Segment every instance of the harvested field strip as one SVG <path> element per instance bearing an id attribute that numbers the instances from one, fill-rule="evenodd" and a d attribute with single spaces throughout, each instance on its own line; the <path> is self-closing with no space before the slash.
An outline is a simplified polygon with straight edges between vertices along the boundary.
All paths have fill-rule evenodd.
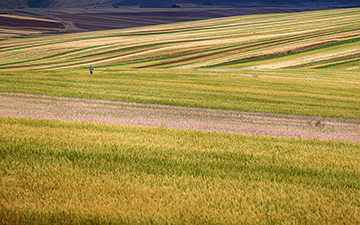
<path id="1" fill-rule="evenodd" d="M 26 35 L 26 31 L 28 31 L 30 34 L 33 30 L 34 33 L 38 31 L 49 31 L 49 32 L 58 30 L 60 28 L 47 28 L 30 26 L 24 27 L 20 26 L 16 27 L 8 26 L 0 26 L 0 29 L 5 30 L 17 30 L 24 34 L 21 36 L 29 36 L 31 35 Z"/>
<path id="2" fill-rule="evenodd" d="M 303 67 L 320 68 L 324 66 L 317 66 L 320 65 L 330 65 L 333 63 L 338 64 L 343 63 L 349 60 L 351 61 L 356 60 L 360 58 L 360 53 L 352 55 L 350 55 L 328 59 L 326 60 L 320 60 L 316 62 L 311 63 L 307 63 L 294 66 L 286 68 L 299 68 Z M 324 68 L 326 68 L 325 66 Z"/>
<path id="3" fill-rule="evenodd" d="M 43 46 L 54 45 L 58 44 L 71 42 L 76 43 L 76 42 L 80 43 L 83 41 L 90 41 L 95 39 L 100 42 L 104 39 L 116 37 L 120 37 L 123 35 L 110 35 L 106 36 L 96 35 L 94 36 L 90 35 L 86 35 L 89 33 L 84 33 L 85 35 L 84 36 L 75 34 L 70 34 L 58 35 L 53 39 L 48 37 L 46 38 L 30 38 L 25 40 L 22 40 L 22 44 L 10 46 L 6 45 L 7 44 L 0 45 L 0 52 L 5 52 L 24 49 L 40 47 Z M 23 41 L 27 41 L 28 43 L 24 44 L 26 43 Z M 18 40 L 14 40 L 12 41 L 16 41 Z"/>
<path id="4" fill-rule="evenodd" d="M 232 54 L 241 52 L 244 50 L 256 48 L 261 47 L 267 47 L 279 44 L 286 44 L 294 41 L 301 40 L 302 40 L 307 37 L 313 37 L 321 36 L 325 34 L 329 34 L 329 32 L 325 32 L 325 33 L 316 34 L 315 36 L 313 34 L 298 36 L 293 37 L 289 38 L 278 38 L 274 40 L 265 42 L 259 40 L 260 44 L 251 43 L 248 45 L 243 45 L 240 47 L 231 48 L 227 50 L 218 51 L 217 52 L 215 48 L 211 49 L 212 53 L 205 53 L 208 51 L 201 51 L 202 54 L 199 57 L 199 55 L 188 58 L 172 61 L 161 63 L 150 65 L 138 67 L 139 68 L 145 68 L 158 66 L 172 64 L 181 62 L 192 61 L 195 59 L 203 58 L 205 57 L 217 55 L 224 53 L 228 53 Z M 322 43 L 314 45 L 308 47 L 308 48 L 312 48 L 312 46 L 317 47 L 319 46 L 317 45 L 322 45 Z M 283 54 L 281 53 L 274 53 L 277 54 Z M 338 31 L 335 32 L 338 33 Z"/>
<path id="5" fill-rule="evenodd" d="M 41 58 L 36 58 L 36 59 L 20 61 L 9 63 L 0 64 L 0 67 L 4 66 L 20 64 L 31 62 L 34 62 L 42 60 L 48 60 L 48 59 L 52 60 L 55 58 L 66 57 L 71 54 L 78 53 L 85 51 L 92 50 L 96 49 L 97 50 L 100 48 L 105 47 L 109 47 L 109 45 L 107 44 L 105 45 L 100 45 L 91 47 L 81 48 L 64 52 L 57 53 L 53 55 L 46 56 Z M 12 68 L 10 67 L 9 67 L 7 68 Z"/>
<path id="6" fill-rule="evenodd" d="M 30 67 L 47 65 L 54 65 L 54 60 L 56 60 L 56 65 L 58 65 L 53 68 L 56 68 L 62 65 L 76 66 L 77 65 L 79 66 L 85 63 L 97 62 L 101 62 L 106 61 L 110 59 L 117 58 L 125 56 L 132 54 L 136 54 L 143 51 L 131 51 L 131 53 L 126 53 L 128 48 L 124 49 L 112 50 L 107 52 L 85 55 L 80 52 L 90 51 L 94 51 L 97 47 L 91 47 L 89 48 L 85 48 L 86 50 L 83 49 L 79 50 L 75 50 L 63 53 L 59 53 L 54 55 L 50 55 L 42 58 L 18 62 L 6 63 L 1 65 L 1 69 L 9 69 Z M 39 61 L 42 63 L 33 63 Z M 76 56 L 80 54 L 82 56 Z M 39 66 L 37 69 L 41 69 Z"/>
<path id="7" fill-rule="evenodd" d="M 227 62 L 203 67 L 205 68 L 224 67 L 232 65 L 236 65 L 258 61 L 290 56 L 307 52 L 315 51 L 316 50 L 325 49 L 329 47 L 338 46 L 344 44 L 358 42 L 360 41 L 360 37 L 349 37 L 348 39 L 337 41 L 336 40 L 323 42 L 323 43 L 312 44 L 302 47 L 296 48 L 292 48 L 291 50 L 263 55 L 255 56 Z M 314 61 L 312 65 L 320 64 L 328 62 L 346 59 L 351 59 L 356 58 L 358 54 L 353 55 L 349 55 L 344 57 L 340 57 L 322 61 L 315 62 Z M 299 68 L 310 65 L 310 64 L 304 65 L 299 65 L 291 67 L 286 68 Z"/>
<path id="8" fill-rule="evenodd" d="M 283 55 L 288 56 L 289 54 L 293 55 L 298 52 L 300 53 L 313 50 L 314 49 L 326 48 L 328 46 L 333 46 L 331 41 L 323 43 L 319 43 L 310 45 L 305 45 L 301 47 L 295 48 L 289 48 L 292 50 L 285 50 L 281 49 L 276 51 L 276 47 L 280 48 L 282 45 L 286 45 L 292 42 L 299 41 L 295 38 L 291 38 L 289 39 L 282 39 L 274 41 L 266 42 L 261 42 L 258 44 L 241 45 L 241 47 L 230 48 L 226 50 L 216 51 L 216 48 L 206 51 L 202 51 L 201 53 L 191 57 L 187 58 L 178 59 L 173 61 L 168 61 L 172 58 L 169 58 L 164 62 L 156 64 L 138 67 L 139 68 L 147 68 L 149 67 L 166 65 L 189 61 L 196 62 L 195 59 L 198 61 L 204 61 L 205 59 L 209 60 L 209 57 L 216 59 L 221 57 L 225 55 L 234 55 L 239 53 L 250 52 L 254 50 L 260 50 L 266 48 L 271 48 L 272 51 L 275 51 L 275 53 L 270 53 L 267 55 L 259 55 L 247 58 L 246 57 L 242 59 L 230 61 L 225 63 L 217 64 L 204 67 L 213 67 L 227 65 L 233 65 L 238 63 L 242 61 L 251 62 L 251 59 L 259 60 L 259 59 L 264 58 L 266 59 L 276 57 Z M 301 36 L 298 40 L 304 40 Z M 180 55 L 184 57 L 186 55 Z M 240 57 L 242 56 L 238 55 Z"/>
<path id="9" fill-rule="evenodd" d="M 180 40 L 178 41 L 171 42 L 165 41 L 157 41 L 150 44 L 145 43 L 147 42 L 142 43 L 142 41 L 138 43 L 134 41 L 134 44 L 129 43 L 125 47 L 124 44 L 120 43 L 105 44 L 99 45 L 73 50 L 66 52 L 59 53 L 41 58 L 33 59 L 36 61 L 65 55 L 69 53 L 81 53 L 82 50 L 83 52 L 83 56 L 79 55 L 78 54 L 77 58 L 82 57 L 88 57 L 92 56 L 87 53 L 88 51 L 85 52 L 84 50 L 93 50 L 94 53 L 95 49 L 97 53 L 92 55 L 103 54 L 105 54 L 104 50 L 100 49 L 105 49 L 106 51 L 106 47 L 111 50 L 108 52 L 116 52 L 113 47 L 120 46 L 124 46 L 119 49 L 120 50 L 127 50 L 127 49 L 135 51 L 139 48 L 144 48 L 148 46 L 155 46 L 160 44 L 164 44 L 165 46 L 171 44 L 181 43 L 184 42 Z M 69 43 L 67 44 L 72 43 L 69 39 L 65 42 L 59 42 L 48 44 L 48 45 L 55 44 L 61 45 L 62 44 Z M 12 65 L 18 63 L 22 63 L 25 61 L 19 61 L 21 62 L 7 63 L 2 64 L 2 66 L 7 65 Z M 36 45 L 30 47 L 33 48 L 45 47 L 47 44 L 40 44 L 42 45 Z M 22 47 L 21 49 L 26 49 L 26 47 Z M 20 50 L 20 48 L 18 48 L 15 50 Z M 190 40 L 186 40 L 184 41 L 189 41 Z M 29 60 L 27 61 L 31 61 L 33 60 Z M 10 49 L 7 50 L 10 51 Z M 75 40 L 78 41 L 80 40 Z"/>
<path id="10" fill-rule="evenodd" d="M 354 43 L 330 46 L 326 48 L 320 48 L 316 50 L 301 52 L 299 52 L 296 54 L 281 58 L 275 58 L 271 60 L 266 60 L 257 66 L 257 68 L 269 68 L 273 69 L 278 68 L 286 68 L 298 66 L 301 67 L 307 67 L 307 66 L 311 68 L 311 65 L 319 65 L 326 64 L 329 62 L 335 62 L 339 60 L 356 57 L 356 56 L 360 50 L 358 45 L 355 41 Z"/>
<path id="11" fill-rule="evenodd" d="M 13 93 L 8 93 L 0 92 L 0 117 L 32 118 L 84 122 L 89 122 L 156 127 L 165 127 L 173 129 L 191 129 L 208 131 L 229 132 L 257 135 L 263 135 L 304 138 L 313 138 L 329 140 L 344 140 L 360 142 L 360 120 L 342 119 L 302 116 L 262 113 L 253 113 L 234 111 L 160 105 L 133 103 L 113 101 L 58 97 L 54 96 Z"/>
<path id="12" fill-rule="evenodd" d="M 53 64 L 53 62 L 42 63 L 36 64 L 21 65 L 17 66 L 5 67 L 2 68 L 7 68 L 11 69 L 18 68 L 25 68 L 31 66 L 46 66 L 45 69 L 57 69 L 67 67 L 77 67 L 83 65 L 87 66 L 89 65 L 100 61 L 101 62 L 119 58 L 119 57 L 130 56 L 133 54 L 137 54 L 143 52 L 143 50 L 140 50 L 136 52 L 124 53 L 120 54 L 122 55 L 117 55 L 105 58 L 96 59 L 92 58 L 91 60 L 87 59 L 89 57 L 84 57 L 84 59 L 82 60 L 75 60 L 75 62 L 71 60 L 66 60 L 60 61 L 58 62 L 56 67 L 46 67 L 48 66 L 52 66 Z M 80 59 L 78 58 L 77 58 L 75 59 Z M 37 69 L 42 69 L 40 68 L 39 68 Z"/>
<path id="13" fill-rule="evenodd" d="M 78 61 L 83 59 L 88 60 L 85 62 L 89 62 L 89 58 L 93 58 L 90 61 L 96 62 L 97 61 L 95 57 L 100 57 L 101 60 L 106 60 L 112 58 L 130 54 L 135 54 L 142 51 L 138 51 L 144 48 L 147 50 L 151 50 L 150 46 L 154 48 L 161 44 L 142 45 L 131 47 L 127 46 L 119 48 L 118 49 L 117 44 L 105 45 L 100 45 L 78 49 L 72 50 L 67 52 L 63 52 L 41 58 L 33 59 L 34 60 L 21 61 L 10 63 L 0 64 L 0 67 L 4 69 L 7 68 L 18 68 L 31 66 L 44 65 L 54 64 L 54 59 L 58 63 L 64 63 L 69 62 L 69 59 Z M 48 63 L 34 64 L 28 64 L 38 61 L 42 60 L 52 60 Z M 16 66 L 16 64 L 23 64 L 27 63 L 26 65 Z M 15 65 L 10 67 L 3 67 L 9 65 Z M 97 53 L 91 53 L 95 51 Z M 107 56 L 105 58 L 101 56 Z"/>
<path id="14" fill-rule="evenodd" d="M 271 59 L 279 58 L 280 61 L 282 59 L 278 57 L 292 57 L 297 65 L 296 57 L 305 55 L 302 53 L 307 53 L 311 57 L 312 52 L 321 49 L 323 49 L 324 54 L 328 48 L 336 45 L 336 39 L 332 41 L 330 38 L 330 41 L 323 42 L 319 42 L 314 44 L 310 43 L 305 40 L 301 40 L 299 43 L 294 42 L 293 45 L 288 45 L 288 43 L 278 43 L 273 46 L 264 46 L 261 48 L 255 49 L 251 51 L 247 51 L 246 54 L 230 54 L 229 57 L 225 57 L 206 62 L 197 64 L 183 68 L 200 67 L 210 67 L 223 66 L 238 65 L 242 67 L 247 67 L 245 66 L 239 65 L 244 61 L 248 63 L 257 61 Z M 349 55 L 349 57 L 355 53 L 349 50 L 347 54 L 339 49 L 338 53 L 335 52 L 331 57 L 337 59 L 336 55 L 340 53 Z M 293 64 L 293 62 L 289 62 L 288 64 L 284 64 L 283 68 Z M 260 61 L 260 66 L 262 63 Z"/>
<path id="15" fill-rule="evenodd" d="M 148 47 L 154 46 L 154 47 L 162 45 L 163 47 L 176 44 L 176 42 L 161 42 L 161 41 L 158 43 L 150 44 L 146 45 L 145 43 L 143 44 L 137 44 L 133 46 L 126 46 L 119 49 L 114 49 L 116 46 L 116 44 L 106 45 L 101 45 L 74 50 L 68 52 L 58 53 L 54 55 L 44 57 L 40 59 L 31 60 L 12 63 L 7 63 L 0 65 L 0 66 L 13 65 L 19 63 L 21 63 L 35 61 L 47 59 L 54 59 L 54 57 L 57 57 L 66 55 L 70 53 L 78 53 L 78 55 L 81 51 L 88 50 L 95 50 L 98 52 L 94 54 L 88 54 L 85 56 L 76 56 L 76 59 L 86 58 L 90 58 L 94 56 L 99 56 L 103 55 L 108 57 L 103 59 L 105 60 L 109 58 L 109 53 L 114 53 L 118 54 L 118 51 L 122 51 L 121 52 L 125 51 L 130 50 L 134 51 L 140 48 L 149 48 L 146 50 L 150 50 L 152 49 Z M 103 51 L 107 48 L 103 48 L 105 47 L 112 50 L 107 51 Z M 180 40 L 177 44 L 185 43 Z M 5 68 L 12 68 L 10 67 L 2 67 Z M 37 64 L 40 65 L 45 65 L 43 64 Z M 25 66 L 29 66 L 29 65 L 23 65 Z M 34 66 L 35 65 L 31 65 L 30 66 Z M 96 61 L 98 60 L 93 60 Z"/>
<path id="16" fill-rule="evenodd" d="M 336 67 L 340 65 L 345 65 L 350 63 L 359 62 L 360 62 L 360 59 L 350 59 L 352 60 L 348 60 L 340 62 L 331 63 L 323 66 L 315 67 L 313 68 L 319 69 L 332 68 Z"/>

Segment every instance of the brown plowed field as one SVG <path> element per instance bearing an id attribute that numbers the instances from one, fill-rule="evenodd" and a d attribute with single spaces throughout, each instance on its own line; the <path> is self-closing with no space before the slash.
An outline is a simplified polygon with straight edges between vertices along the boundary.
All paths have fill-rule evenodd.
<path id="1" fill-rule="evenodd" d="M 316 10 L 312 8 L 257 8 L 253 8 L 211 9 L 201 8 L 167 9 L 154 11 L 146 9 L 137 9 L 136 11 L 128 12 L 115 9 L 109 12 L 100 11 L 85 13 L 52 12 L 55 16 L 48 16 L 49 19 L 39 19 L 47 17 L 49 11 L 45 11 L 36 17 L 23 16 L 28 14 L 26 10 L 14 11 L 10 12 L 15 16 L 0 15 L 0 28 L 21 30 L 30 34 L 33 32 L 42 33 L 52 33 L 52 34 L 68 32 L 77 32 L 87 30 L 91 31 L 94 30 L 120 29 L 127 28 L 172 23 L 177 22 L 198 20 L 214 18 L 254 14 L 285 13 Z M 30 12 L 29 14 L 34 15 L 38 13 Z M 17 37 L 15 34 L 11 37 Z M 7 13 L 5 11 L 0 13 Z M 22 16 L 16 16 L 17 14 Z"/>
<path id="2" fill-rule="evenodd" d="M 95 13 L 61 14 L 56 16 L 66 21 L 73 21 L 77 28 L 92 30 L 119 29 L 151 25 L 164 24 L 177 22 L 190 21 L 215 18 L 244 15 L 257 14 L 280 13 L 286 13 L 304 11 L 313 10 L 308 8 L 299 8 L 295 9 L 291 8 L 249 8 L 227 9 L 207 10 L 199 8 L 200 9 L 180 9 L 175 11 L 171 10 L 163 11 L 153 11 L 125 12 Z"/>
<path id="3" fill-rule="evenodd" d="M 77 98 L 71 98 L 41 95 L 0 92 L 0 116 L 6 117 L 29 118 L 45 119 L 67 121 L 79 121 L 100 123 L 142 126 L 153 127 L 165 127 L 173 129 L 190 129 L 210 131 L 239 133 L 253 135 L 264 135 L 284 137 L 307 138 L 313 138 L 325 140 L 340 140 L 360 142 L 360 121 L 355 119 L 334 118 L 330 118 L 264 113 L 257 113 L 236 111 L 162 105 L 133 103 L 114 101 Z"/>
<path id="4" fill-rule="evenodd" d="M 63 24 L 61 22 L 53 21 L 46 21 L 34 19 L 34 20 L 29 17 L 18 18 L 5 16 L 0 16 L 0 26 L 8 27 L 25 29 L 36 30 L 45 30 L 40 28 L 60 29 L 64 28 Z"/>

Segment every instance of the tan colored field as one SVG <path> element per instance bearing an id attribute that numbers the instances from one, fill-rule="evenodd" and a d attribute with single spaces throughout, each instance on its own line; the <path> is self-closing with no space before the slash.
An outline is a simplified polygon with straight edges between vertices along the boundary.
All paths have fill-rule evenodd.
<path id="1" fill-rule="evenodd" d="M 0 14 L 0 18 L 2 18 L 2 20 L 5 20 L 5 18 L 13 18 L 21 20 L 36 20 L 40 21 L 53 22 L 57 23 L 59 21 L 43 18 L 31 17 L 27 16 L 13 15 L 5 15 Z"/>

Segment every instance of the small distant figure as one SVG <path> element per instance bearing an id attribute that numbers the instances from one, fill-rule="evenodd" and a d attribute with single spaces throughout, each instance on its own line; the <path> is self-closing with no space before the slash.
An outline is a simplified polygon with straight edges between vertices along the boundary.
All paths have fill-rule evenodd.
<path id="1" fill-rule="evenodd" d="M 93 66 L 91 64 L 89 68 L 90 70 L 90 74 L 93 74 Z"/>

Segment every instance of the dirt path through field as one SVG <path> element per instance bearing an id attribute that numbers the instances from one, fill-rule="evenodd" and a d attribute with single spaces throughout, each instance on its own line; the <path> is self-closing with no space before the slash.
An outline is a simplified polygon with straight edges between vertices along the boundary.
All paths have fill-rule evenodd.
<path id="1" fill-rule="evenodd" d="M 309 138 L 316 138 L 326 140 L 346 140 L 360 142 L 360 120 L 355 119 L 331 118 L 276 114 L 268 113 L 256 113 L 227 110 L 210 109 L 189 107 L 148 104 L 132 103 L 117 101 L 77 98 L 72 98 L 42 95 L 0 92 L 0 116 L 6 117 L 31 118 L 70 121 L 78 121 L 113 124 L 131 125 L 153 127 L 165 127 L 175 129 L 192 129 L 208 131 L 229 132 L 256 135 L 265 135 L 286 137 Z"/>

